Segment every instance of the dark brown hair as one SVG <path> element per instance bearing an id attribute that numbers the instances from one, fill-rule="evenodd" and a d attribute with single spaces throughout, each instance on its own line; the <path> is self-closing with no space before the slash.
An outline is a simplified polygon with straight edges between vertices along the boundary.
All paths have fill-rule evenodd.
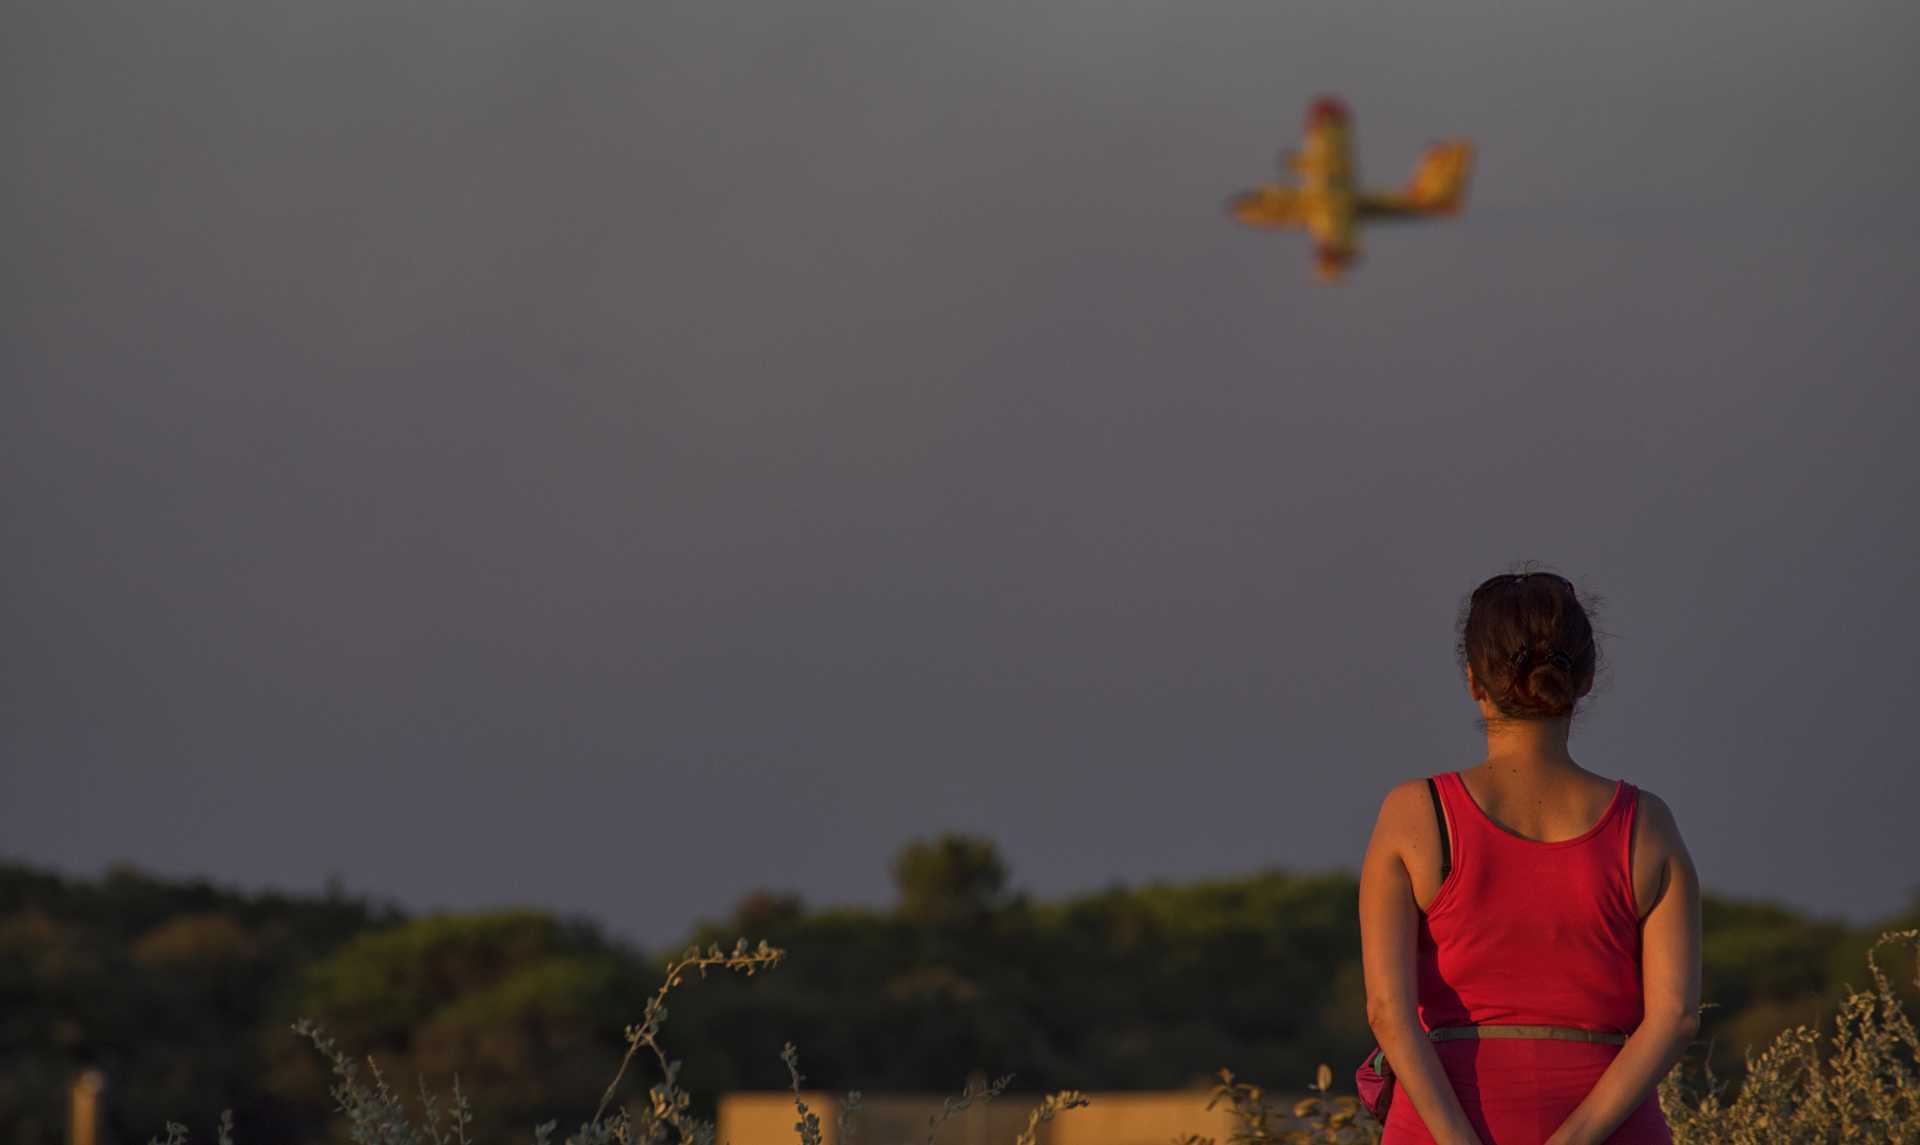
<path id="1" fill-rule="evenodd" d="M 1587 610 L 1571 583 L 1557 574 L 1541 571 L 1526 571 L 1492 576 L 1473 591 L 1462 614 L 1458 654 L 1502 715 L 1520 720 L 1570 717 L 1578 700 L 1592 689 L 1599 663 L 1599 647 Z"/>

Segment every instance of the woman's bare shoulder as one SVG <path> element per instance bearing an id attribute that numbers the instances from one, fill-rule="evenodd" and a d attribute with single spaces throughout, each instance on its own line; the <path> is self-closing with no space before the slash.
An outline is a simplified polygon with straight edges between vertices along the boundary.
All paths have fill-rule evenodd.
<path id="1" fill-rule="evenodd" d="M 1661 864 L 1671 859 L 1690 861 L 1684 839 L 1674 813 L 1668 802 L 1650 790 L 1639 787 L 1637 797 L 1635 852 Z"/>
<path id="2" fill-rule="evenodd" d="M 1668 802 L 1648 788 L 1638 787 L 1639 818 L 1648 832 L 1676 844 L 1680 843 L 1680 833 L 1676 818 Z"/>
<path id="3" fill-rule="evenodd" d="M 1673 811 L 1666 801 L 1654 793 L 1641 789 L 1638 798 L 1632 868 L 1636 905 L 1643 921 L 1663 902 L 1674 899 L 1673 890 L 1677 885 L 1682 889 L 1677 901 L 1698 903 L 1698 876 Z"/>
<path id="4" fill-rule="evenodd" d="M 1431 798 L 1428 793 L 1427 778 L 1423 776 L 1399 781 L 1386 791 L 1382 799 L 1379 815 L 1381 822 L 1402 825 L 1416 821 L 1416 815 L 1422 813 L 1431 818 Z"/>
<path id="5" fill-rule="evenodd" d="M 1434 816 L 1433 799 L 1429 792 L 1427 777 L 1423 776 L 1397 782 L 1383 794 L 1375 828 L 1375 842 L 1396 854 L 1423 853 L 1437 846 L 1438 827 Z"/>

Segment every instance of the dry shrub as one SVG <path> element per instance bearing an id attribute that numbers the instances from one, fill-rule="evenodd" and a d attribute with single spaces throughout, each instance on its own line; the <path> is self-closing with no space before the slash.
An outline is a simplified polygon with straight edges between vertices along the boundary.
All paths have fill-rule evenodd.
<path id="1" fill-rule="evenodd" d="M 1710 1068 L 1704 1070 L 1704 1087 L 1690 1085 L 1678 1067 L 1660 1083 L 1659 1098 L 1677 1145 L 1819 1145 L 1826 1143 L 1920 1143 L 1920 1041 L 1913 1022 L 1874 955 L 1883 944 L 1909 948 L 1915 956 L 1915 985 L 1920 988 L 1920 929 L 1883 933 L 1866 955 L 1873 989 L 1851 992 L 1836 1007 L 1833 1033 L 1824 1047 L 1815 1027 L 1798 1025 L 1785 1029 L 1759 1057 L 1747 1054 L 1747 1076 L 1732 1101 L 1725 1101 Z"/>
<path id="2" fill-rule="evenodd" d="M 1321 1062 L 1306 1097 L 1299 1099 L 1289 1113 L 1266 1105 L 1261 1087 L 1236 1081 L 1230 1070 L 1222 1068 L 1207 1109 L 1224 1100 L 1230 1103 L 1231 1112 L 1239 1124 L 1228 1136 L 1228 1145 L 1378 1145 L 1383 1129 L 1353 1096 L 1331 1097 L 1334 1075 L 1330 1066 Z M 1173 1145 L 1217 1145 L 1214 1138 L 1192 1135 L 1174 1140 Z"/>

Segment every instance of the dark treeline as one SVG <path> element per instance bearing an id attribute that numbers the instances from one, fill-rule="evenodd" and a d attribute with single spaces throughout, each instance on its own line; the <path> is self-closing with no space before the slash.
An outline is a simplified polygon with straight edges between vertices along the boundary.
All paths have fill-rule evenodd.
<path id="1" fill-rule="evenodd" d="M 1205 1083 L 1220 1066 L 1283 1091 L 1300 1086 L 1322 1060 L 1344 1070 L 1367 1049 L 1353 875 L 1270 871 L 1219 881 L 1120 887 L 1041 904 L 1008 890 L 1007 872 L 989 842 L 953 835 L 905 847 L 892 866 L 900 897 L 890 910 L 810 909 L 794 894 L 758 891 L 667 950 L 641 952 L 612 941 L 592 925 L 529 911 L 413 918 L 348 896 L 247 895 L 115 869 L 100 880 L 68 879 L 16 865 L 0 865 L 0 1145 L 51 1145 L 65 1137 L 65 1084 L 83 1067 L 105 1071 L 106 1145 L 141 1145 L 169 1119 L 189 1122 L 203 1141 L 221 1108 L 234 1108 L 241 1145 L 297 1145 L 324 1137 L 331 1117 L 323 1063 L 288 1027 L 299 1016 L 315 1018 L 352 1054 L 373 1054 L 390 1080 L 411 1093 L 420 1074 L 443 1094 L 457 1070 L 483 1137 L 516 1139 L 550 1116 L 569 1128 L 591 1112 L 668 960 L 689 945 L 765 939 L 789 953 L 771 975 L 694 977 L 671 995 L 663 1040 L 707 1114 L 720 1091 L 786 1087 L 780 1045 L 796 1042 L 809 1088 L 957 1092 L 971 1070 L 1015 1074 L 1015 1090 L 1159 1088 Z M 1744 1052 L 1790 1023 L 1815 1020 L 1847 983 L 1864 984 L 1863 950 L 1882 929 L 1920 924 L 1920 905 L 1871 927 L 1853 928 L 1772 905 L 1708 897 L 1705 914 L 1707 1013 L 1702 1040 L 1720 1074 L 1737 1077 Z M 642 1094 L 658 1068 L 642 1059 L 626 1094 Z"/>

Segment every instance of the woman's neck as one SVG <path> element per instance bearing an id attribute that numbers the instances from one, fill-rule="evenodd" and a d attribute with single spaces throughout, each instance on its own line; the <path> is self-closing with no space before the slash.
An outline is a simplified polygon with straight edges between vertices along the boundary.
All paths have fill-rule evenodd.
<path id="1" fill-rule="evenodd" d="M 1506 772 L 1556 770 L 1576 766 L 1568 750 L 1571 720 L 1567 719 L 1541 720 L 1496 719 L 1487 721 L 1487 766 Z"/>

